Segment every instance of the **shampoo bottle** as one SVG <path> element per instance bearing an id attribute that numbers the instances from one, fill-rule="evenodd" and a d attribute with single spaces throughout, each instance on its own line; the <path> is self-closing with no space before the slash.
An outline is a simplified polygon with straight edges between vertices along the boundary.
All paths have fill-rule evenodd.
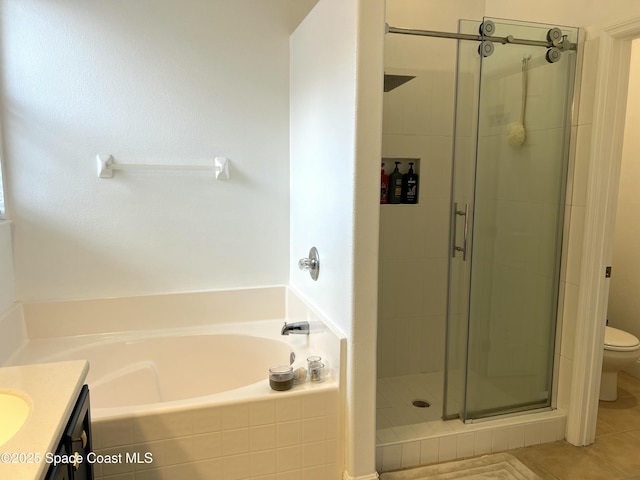
<path id="1" fill-rule="evenodd" d="M 398 166 L 401 162 L 395 162 L 395 167 L 393 172 L 389 176 L 389 196 L 388 203 L 393 204 L 397 204 L 401 203 L 402 191 L 402 182 L 403 176 L 399 171 Z"/>
<path id="2" fill-rule="evenodd" d="M 380 204 L 388 204 L 389 182 L 389 176 L 385 174 L 384 167 L 384 163 L 382 163 L 381 176 L 381 183 Z"/>
<path id="3" fill-rule="evenodd" d="M 408 204 L 416 204 L 418 201 L 418 175 L 414 173 L 413 168 L 414 163 L 410 161 L 409 166 L 409 170 L 407 174 L 403 175 L 402 180 L 402 191 L 401 202 Z"/>

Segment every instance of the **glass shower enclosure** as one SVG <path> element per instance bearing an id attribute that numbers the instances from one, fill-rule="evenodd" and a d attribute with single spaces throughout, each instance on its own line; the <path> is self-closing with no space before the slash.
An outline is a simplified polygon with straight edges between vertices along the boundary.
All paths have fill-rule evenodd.
<path id="1" fill-rule="evenodd" d="M 573 91 L 576 62 L 577 28 L 484 18 L 482 22 L 461 20 L 459 32 L 467 34 L 482 34 L 486 40 L 481 42 L 459 41 L 452 195 L 444 403 L 443 419 L 460 418 L 465 421 L 551 406 L 557 317 Z M 532 40 L 531 44 L 511 43 L 510 39 Z M 537 42 L 550 42 L 560 47 L 540 46 Z M 506 38 L 504 43 L 491 40 L 499 37 Z"/>

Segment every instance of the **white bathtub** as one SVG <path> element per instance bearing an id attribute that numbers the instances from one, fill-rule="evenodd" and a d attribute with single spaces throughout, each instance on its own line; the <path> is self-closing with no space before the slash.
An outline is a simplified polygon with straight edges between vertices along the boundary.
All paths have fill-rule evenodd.
<path id="1" fill-rule="evenodd" d="M 91 393 L 92 416 L 95 420 L 186 408 L 191 406 L 218 405 L 261 399 L 273 395 L 278 396 L 315 387 L 321 389 L 331 386 L 333 377 L 329 369 L 325 385 L 301 385 L 288 392 L 275 392 L 270 389 L 268 381 L 268 368 L 274 365 L 288 364 L 292 351 L 296 358 L 294 366 L 305 366 L 307 356 L 323 353 L 309 350 L 307 336 L 280 336 L 281 321 L 267 321 L 217 325 L 213 327 L 91 335 L 72 337 L 31 340 L 6 363 L 10 365 L 84 359 L 89 360 L 90 368 L 87 380 Z"/>
<path id="2" fill-rule="evenodd" d="M 140 297 L 28 304 L 24 306 L 25 327 L 16 323 L 16 329 L 29 333 L 23 346 L 11 356 L 6 365 L 61 361 L 69 359 L 88 359 L 91 365 L 88 380 L 91 391 L 93 449 L 106 458 L 123 458 L 123 462 L 94 464 L 96 480 L 123 478 L 134 480 L 216 480 L 239 479 L 261 480 L 278 476 L 327 480 L 341 480 L 344 461 L 344 447 L 340 381 L 346 356 L 346 339 L 325 320 L 291 293 L 275 287 L 271 288 Z M 299 385 L 282 393 L 269 389 L 268 367 L 289 362 L 291 350 L 296 354 L 295 367 L 305 365 L 308 355 L 322 355 L 329 373 L 325 382 Z M 292 321 L 308 319 L 311 325 L 311 335 L 280 335 L 284 314 Z M 152 455 L 152 463 L 129 463 L 126 459 L 137 453 L 142 458 Z M 128 330 L 120 335 L 104 332 Z M 10 317 L 17 322 L 21 315 Z"/>

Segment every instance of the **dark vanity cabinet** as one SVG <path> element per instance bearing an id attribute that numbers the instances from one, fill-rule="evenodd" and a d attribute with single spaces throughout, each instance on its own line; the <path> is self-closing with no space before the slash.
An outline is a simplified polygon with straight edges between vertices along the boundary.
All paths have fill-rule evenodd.
<path id="1" fill-rule="evenodd" d="M 46 480 L 70 480 L 69 464 L 64 463 L 60 463 L 62 464 L 51 465 L 46 477 L 45 476 Z M 54 454 L 57 456 L 69 455 L 67 451 L 63 444 L 60 444 Z"/>
<path id="2" fill-rule="evenodd" d="M 56 465 L 52 464 L 44 480 L 90 480 L 94 479 L 93 468 L 93 463 L 87 460 L 87 455 L 92 451 L 89 391 L 88 386 L 84 385 L 64 431 L 56 452 L 57 455 L 74 456 L 83 460 L 78 463 L 63 463 Z"/>

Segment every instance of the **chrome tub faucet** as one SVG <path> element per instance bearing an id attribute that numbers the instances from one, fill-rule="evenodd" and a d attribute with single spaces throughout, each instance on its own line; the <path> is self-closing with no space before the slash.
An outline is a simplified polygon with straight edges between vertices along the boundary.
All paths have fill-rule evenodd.
<path id="1" fill-rule="evenodd" d="M 287 324 L 285 321 L 281 331 L 281 335 L 288 335 L 292 334 L 309 335 L 309 323 L 306 321 L 302 321 L 300 322 L 296 322 Z"/>

